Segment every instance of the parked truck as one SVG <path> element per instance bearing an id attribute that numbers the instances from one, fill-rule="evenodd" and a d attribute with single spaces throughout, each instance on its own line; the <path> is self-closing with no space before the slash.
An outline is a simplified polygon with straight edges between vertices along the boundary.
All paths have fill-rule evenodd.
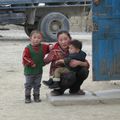
<path id="1" fill-rule="evenodd" d="M 0 0 L 0 24 L 3 25 L 10 24 L 14 24 L 24 26 L 25 31 L 28 36 L 29 36 L 32 30 L 37 29 L 42 32 L 45 40 L 48 41 L 55 41 L 57 32 L 61 30 L 69 30 L 70 28 L 69 19 L 73 16 L 79 16 L 84 12 L 85 15 L 89 13 L 91 6 L 91 1 L 93 0 Z"/>

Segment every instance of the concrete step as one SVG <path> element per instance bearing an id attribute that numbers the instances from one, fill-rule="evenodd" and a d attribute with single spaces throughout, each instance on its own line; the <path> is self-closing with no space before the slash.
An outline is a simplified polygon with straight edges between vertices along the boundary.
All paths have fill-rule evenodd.
<path id="1" fill-rule="evenodd" d="M 120 89 L 114 89 L 110 90 L 106 90 L 93 92 L 89 91 L 84 91 L 87 93 L 84 95 L 70 95 L 67 93 L 63 95 L 59 96 L 51 96 L 51 94 L 50 93 L 46 94 L 47 96 L 48 101 L 53 105 L 57 106 L 70 105 L 88 105 L 103 104 L 120 104 Z"/>

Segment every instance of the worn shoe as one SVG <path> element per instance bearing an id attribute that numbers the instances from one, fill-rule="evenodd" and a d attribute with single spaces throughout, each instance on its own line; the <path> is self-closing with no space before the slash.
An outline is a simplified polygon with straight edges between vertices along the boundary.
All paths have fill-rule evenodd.
<path id="1" fill-rule="evenodd" d="M 59 82 L 53 82 L 50 86 L 49 84 L 49 88 L 51 89 L 58 88 L 56 89 L 61 88 L 59 86 Z"/>
<path id="2" fill-rule="evenodd" d="M 27 96 L 25 96 L 25 103 L 31 103 L 31 96 L 29 95 Z"/>
<path id="3" fill-rule="evenodd" d="M 61 92 L 57 90 L 53 90 L 53 92 L 52 90 L 50 94 L 53 96 L 57 96 L 62 95 L 64 94 L 62 93 Z"/>
<path id="4" fill-rule="evenodd" d="M 41 98 L 40 100 L 39 94 L 33 94 L 34 100 L 36 102 L 41 102 Z"/>
<path id="5" fill-rule="evenodd" d="M 85 95 L 85 92 L 84 91 L 80 89 L 79 91 L 75 92 L 70 91 L 68 92 L 72 95 Z"/>
<path id="6" fill-rule="evenodd" d="M 53 83 L 53 79 L 51 78 L 47 81 L 43 81 L 43 84 L 46 86 L 48 86 L 52 84 Z"/>

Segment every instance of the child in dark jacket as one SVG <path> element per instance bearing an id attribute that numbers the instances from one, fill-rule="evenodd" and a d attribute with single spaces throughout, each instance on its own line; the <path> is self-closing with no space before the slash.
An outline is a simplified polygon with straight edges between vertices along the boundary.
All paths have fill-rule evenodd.
<path id="1" fill-rule="evenodd" d="M 43 71 L 43 67 L 44 63 L 43 59 L 46 53 L 47 54 L 49 51 L 49 45 L 43 44 L 41 44 L 42 38 L 42 34 L 38 31 L 32 31 L 30 35 L 30 44 L 25 47 L 23 54 L 23 60 L 24 70 L 24 74 L 26 79 L 25 86 L 25 103 L 31 103 L 31 90 L 33 87 L 33 94 L 34 100 L 35 102 L 39 102 L 41 101 L 40 99 L 40 95 L 39 92 L 40 94 L 41 79 Z"/>
<path id="2" fill-rule="evenodd" d="M 60 77 L 63 73 L 67 73 L 71 71 L 75 72 L 81 68 L 80 66 L 74 67 L 76 68 L 72 68 L 69 66 L 69 62 L 70 64 L 71 60 L 74 60 L 72 59 L 82 61 L 84 62 L 86 57 L 86 53 L 80 49 L 82 49 L 82 42 L 77 40 L 72 40 L 69 45 L 69 55 L 63 59 L 61 59 L 55 62 L 57 63 L 55 64 L 59 64 L 64 63 L 65 66 L 56 68 L 55 72 L 54 73 L 52 81 L 50 85 L 49 84 L 49 88 L 53 89 L 55 88 L 59 88 L 60 78 Z"/>

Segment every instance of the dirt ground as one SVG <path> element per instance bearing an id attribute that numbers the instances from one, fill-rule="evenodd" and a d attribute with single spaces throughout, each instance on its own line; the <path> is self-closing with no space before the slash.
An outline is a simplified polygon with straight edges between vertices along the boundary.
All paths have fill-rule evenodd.
<path id="1" fill-rule="evenodd" d="M 0 91 L 0 120 L 53 120 L 84 120 L 107 120 L 105 119 L 114 120 L 119 120 L 120 118 L 120 105 L 118 104 L 109 104 L 87 105 L 80 105 L 58 106 L 54 106 L 50 104 L 47 100 L 46 95 L 46 93 L 50 92 L 48 88 L 43 85 L 42 84 L 41 91 L 41 96 L 42 102 L 40 103 L 36 103 L 32 102 L 31 104 L 25 104 L 24 101 L 24 82 L 23 67 L 21 63 L 23 48 L 28 44 L 27 37 L 23 31 L 21 30 L 18 31 L 12 30 L 8 31 L 0 31 L 0 36 L 1 34 L 0 41 L 0 86 L 1 84 Z M 92 55 L 91 48 L 92 50 L 91 40 L 83 40 L 83 48 L 85 52 L 87 52 L 88 56 L 87 58 L 90 62 L 91 66 L 90 70 L 90 74 L 86 81 L 84 83 L 82 87 L 82 89 L 90 91 L 95 91 L 109 89 L 115 89 L 120 88 L 120 83 L 119 81 L 99 82 L 93 82 L 92 79 Z M 48 78 L 49 66 L 48 64 L 45 68 L 44 66 L 44 72 L 42 80 L 47 80 Z"/>

